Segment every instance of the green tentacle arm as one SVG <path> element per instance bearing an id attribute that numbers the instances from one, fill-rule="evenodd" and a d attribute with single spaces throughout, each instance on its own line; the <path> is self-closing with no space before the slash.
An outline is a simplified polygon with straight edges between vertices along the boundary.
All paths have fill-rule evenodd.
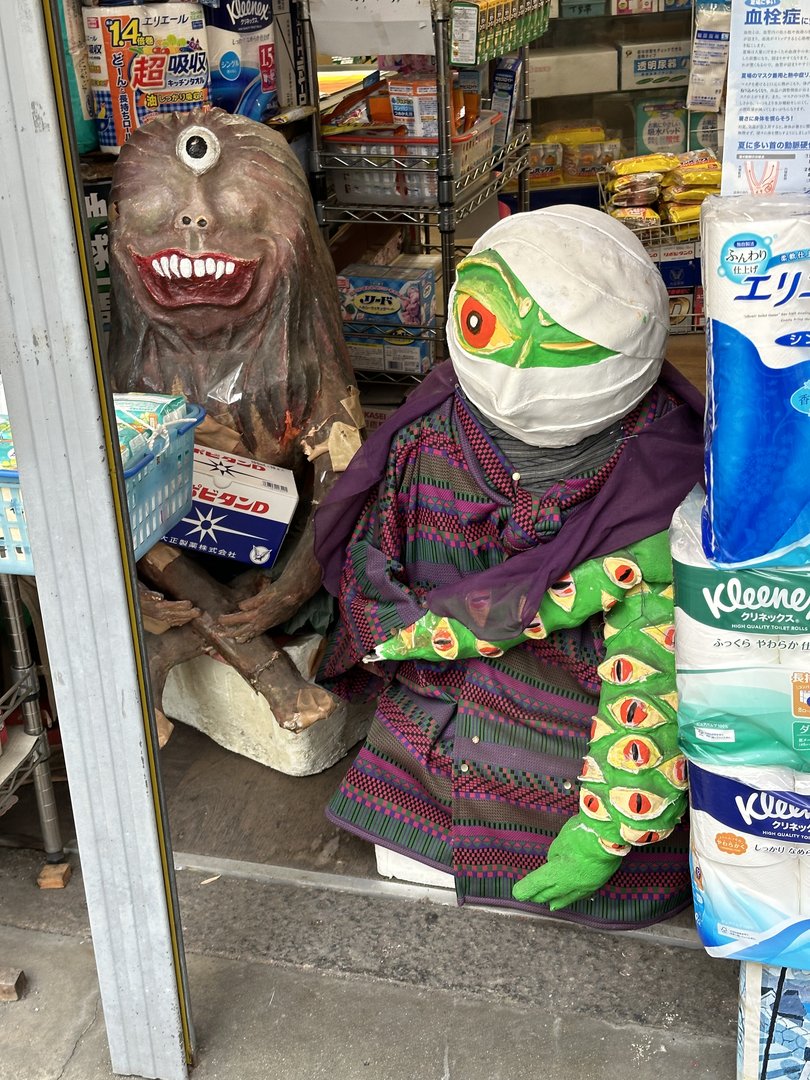
<path id="1" fill-rule="evenodd" d="M 514 899 L 535 902 L 556 910 L 586 898 L 608 881 L 632 847 L 656 842 L 668 836 L 686 811 L 686 764 L 677 742 L 672 576 L 667 534 L 663 532 L 602 561 L 602 572 L 609 577 L 617 559 L 637 578 L 619 603 L 608 604 L 605 622 L 606 656 L 599 668 L 602 684 L 598 711 L 593 721 L 590 744 L 580 777 L 580 811 L 566 823 L 549 849 L 548 862 L 513 886 Z M 594 560 L 580 568 L 598 577 Z"/>

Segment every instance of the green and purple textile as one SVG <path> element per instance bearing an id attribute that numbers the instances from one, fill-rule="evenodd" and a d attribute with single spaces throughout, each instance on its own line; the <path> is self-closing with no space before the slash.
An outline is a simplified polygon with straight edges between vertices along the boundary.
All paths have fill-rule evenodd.
<path id="1" fill-rule="evenodd" d="M 699 414 L 659 383 L 623 422 L 625 439 L 602 468 L 559 482 L 540 495 L 522 489 L 511 467 L 471 413 L 445 365 L 416 394 L 433 406 L 420 414 L 417 405 L 365 446 L 316 517 L 317 548 L 330 586 L 340 597 L 342 622 L 326 659 L 322 676 L 332 690 L 354 699 L 381 693 L 369 737 L 328 808 L 329 817 L 350 831 L 454 874 L 459 901 L 513 905 L 512 885 L 545 864 L 550 844 L 569 820 L 580 814 L 580 777 L 603 681 L 598 669 L 606 660 L 604 619 L 599 606 L 578 625 L 562 625 L 540 638 L 530 635 L 547 590 L 586 559 L 610 555 L 665 528 L 679 499 L 700 479 L 702 455 Z M 645 924 L 679 911 L 690 899 L 686 835 L 680 827 L 661 841 L 631 850 L 592 899 L 575 901 L 561 916 L 616 928 Z M 461 621 L 481 642 L 525 638 L 497 655 L 361 664 L 375 650 L 429 613 Z M 613 510 L 603 496 L 621 475 L 626 490 Z M 354 502 L 361 504 L 340 523 L 336 515 Z M 526 910 L 544 910 L 535 903 L 519 902 Z M 670 450 L 670 459 L 660 460 L 661 446 Z"/>

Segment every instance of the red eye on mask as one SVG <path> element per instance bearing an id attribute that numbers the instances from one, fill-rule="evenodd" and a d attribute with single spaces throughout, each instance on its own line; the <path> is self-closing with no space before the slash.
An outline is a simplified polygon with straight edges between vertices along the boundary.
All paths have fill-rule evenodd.
<path id="1" fill-rule="evenodd" d="M 496 316 L 477 299 L 469 295 L 462 305 L 460 316 L 460 323 L 463 336 L 466 342 L 474 348 L 479 349 L 486 347 L 493 337 L 497 323 Z"/>

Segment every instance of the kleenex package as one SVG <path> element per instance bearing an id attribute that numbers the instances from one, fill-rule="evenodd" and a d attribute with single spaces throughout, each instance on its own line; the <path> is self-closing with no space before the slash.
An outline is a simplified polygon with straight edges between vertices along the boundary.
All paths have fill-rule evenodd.
<path id="1" fill-rule="evenodd" d="M 706 199 L 701 220 L 707 339 L 707 499 L 703 533 L 705 552 L 717 564 L 810 566 L 810 484 L 807 477 L 810 458 L 810 197 L 796 194 L 773 198 L 742 196 Z"/>

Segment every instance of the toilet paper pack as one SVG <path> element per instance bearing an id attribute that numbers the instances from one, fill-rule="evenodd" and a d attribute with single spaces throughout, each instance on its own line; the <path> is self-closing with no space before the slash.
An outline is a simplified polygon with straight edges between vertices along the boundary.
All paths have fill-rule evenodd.
<path id="1" fill-rule="evenodd" d="M 806 463 L 810 454 L 810 216 L 806 194 L 767 198 L 747 196 L 707 198 L 702 207 L 701 224 L 705 310 L 707 319 L 707 496 L 703 537 L 706 552 L 712 561 L 726 565 L 810 566 L 810 487 L 806 482 Z"/>
<path id="2" fill-rule="evenodd" d="M 810 796 L 795 791 L 796 779 L 789 769 L 748 770 L 748 778 L 759 777 L 756 786 L 743 781 L 733 768 L 707 770 L 689 763 L 691 846 L 690 858 L 696 925 L 702 942 L 710 955 L 784 965 L 796 968 L 810 968 L 810 895 L 801 887 L 810 859 Z"/>
<path id="3" fill-rule="evenodd" d="M 675 586 L 676 673 L 679 702 L 679 736 L 686 756 L 702 765 L 780 766 L 810 774 L 810 570 L 730 569 L 711 566 L 703 551 L 700 537 L 702 493 L 696 489 L 676 511 L 670 532 Z"/>

